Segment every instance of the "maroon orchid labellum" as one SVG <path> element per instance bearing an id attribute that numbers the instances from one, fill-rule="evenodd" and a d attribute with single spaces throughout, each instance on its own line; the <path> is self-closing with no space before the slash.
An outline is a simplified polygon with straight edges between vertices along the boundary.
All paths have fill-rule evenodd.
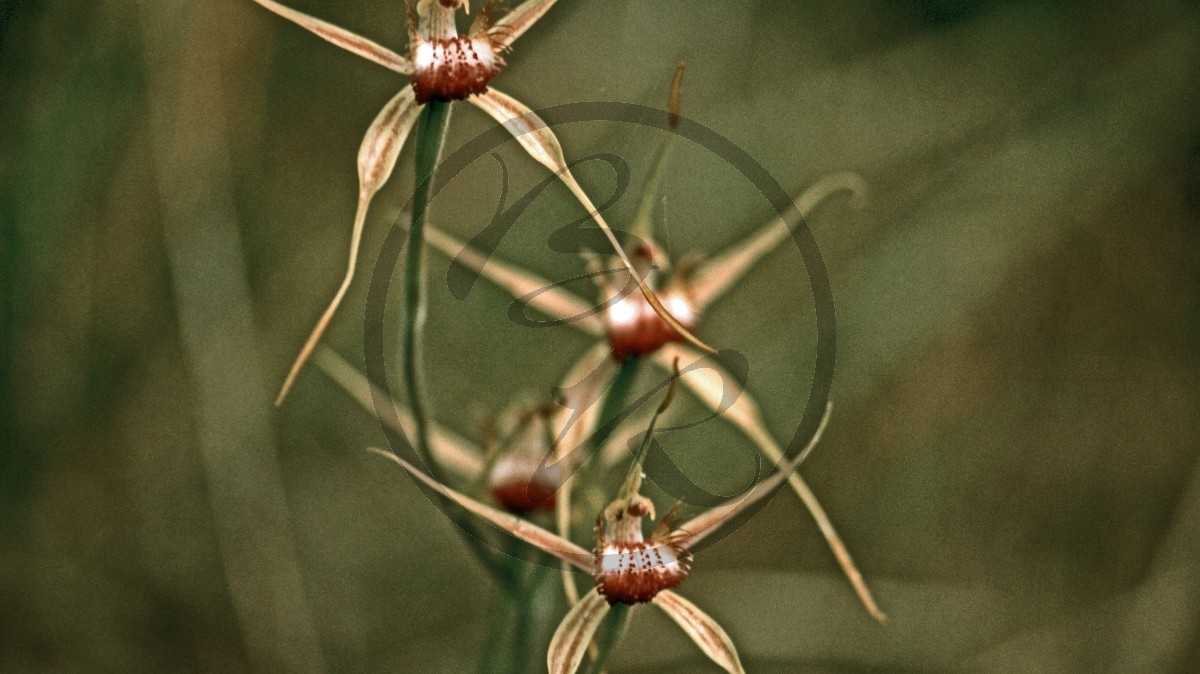
<path id="1" fill-rule="evenodd" d="M 522 408 L 518 411 L 514 429 L 488 453 L 495 457 L 486 471 L 486 482 L 493 499 L 509 512 L 522 513 L 554 510 L 555 496 L 562 483 L 561 465 L 542 467 L 542 463 L 552 451 L 555 439 L 553 421 L 557 409 L 548 405 Z"/>
<path id="2" fill-rule="evenodd" d="M 596 546 L 591 553 L 571 541 L 520 518 L 474 500 L 442 484 L 389 451 L 374 449 L 370 450 L 399 464 L 410 474 L 461 507 L 523 541 L 537 547 L 594 578 L 594 588 L 577 601 L 558 626 L 548 650 L 547 661 L 550 674 L 572 674 L 578 668 L 598 626 L 613 605 L 652 604 L 659 607 L 680 626 L 710 659 L 730 673 L 744 672 L 734 644 L 725 631 L 707 614 L 674 591 L 688 576 L 692 562 L 689 549 L 780 486 L 820 439 L 829 418 L 829 407 L 807 446 L 795 457 L 781 463 L 778 470 L 741 497 L 707 511 L 675 527 L 668 516 L 662 520 L 648 539 L 643 535 L 643 519 L 656 520 L 653 504 L 640 493 L 643 477 L 641 462 L 649 448 L 656 420 L 670 400 L 671 393 L 654 414 L 618 496 L 601 512 L 596 525 Z"/>
<path id="3" fill-rule="evenodd" d="M 630 264 L 606 222 L 570 172 L 559 141 L 547 125 L 525 105 L 489 86 L 505 65 L 502 54 L 555 4 L 555 0 L 527 0 L 493 21 L 493 3 L 480 11 L 465 37 L 459 34 L 456 23 L 457 10 L 470 10 L 465 0 L 421 0 L 409 9 L 408 57 L 366 38 L 271 0 L 255 0 L 258 4 L 330 42 L 393 71 L 411 77 L 411 83 L 388 101 L 367 130 L 358 154 L 359 192 L 347 267 L 342 283 L 296 358 L 275 401 L 280 405 L 336 312 L 354 277 L 366 214 L 373 197 L 389 179 L 401 151 L 423 105 L 430 101 L 468 100 L 506 128 L 530 156 L 556 174 L 593 219 L 626 263 Z M 694 345 L 712 353 L 713 349 L 693 336 L 687 328 L 671 316 L 649 287 L 637 276 L 638 289 L 657 313 Z"/>

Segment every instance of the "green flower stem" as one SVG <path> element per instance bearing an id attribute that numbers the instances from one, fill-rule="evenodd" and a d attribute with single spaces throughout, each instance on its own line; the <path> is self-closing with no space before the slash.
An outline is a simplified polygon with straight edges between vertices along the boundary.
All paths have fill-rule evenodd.
<path id="1" fill-rule="evenodd" d="M 520 674 L 536 670 L 529 665 L 544 656 L 550 626 L 555 616 L 557 583 L 552 582 L 558 577 L 552 573 L 552 559 L 546 558 L 536 565 L 515 556 L 506 556 L 502 565 L 505 580 L 494 601 L 489 631 L 479 666 L 480 674 Z M 511 539 L 506 550 L 511 553 L 513 546 L 522 544 Z"/>
<path id="2" fill-rule="evenodd" d="M 430 101 L 422 110 L 415 129 L 415 171 L 416 189 L 414 193 L 410 234 L 405 253 L 404 317 L 401 340 L 405 389 L 415 426 L 415 448 L 435 479 L 447 485 L 445 472 L 432 453 L 429 438 L 429 415 L 424 389 L 423 360 L 421 347 L 427 310 L 424 263 L 424 231 L 433 185 L 434 172 L 440 160 L 450 117 L 450 102 Z M 501 583 L 507 592 L 511 585 L 503 567 L 503 562 L 489 546 L 482 542 L 476 523 L 468 516 L 452 514 L 451 518 L 463 531 L 463 538 L 481 562 Z"/>
<path id="3" fill-rule="evenodd" d="M 628 404 L 629 394 L 640 370 L 641 358 L 632 355 L 627 357 L 620 363 L 601 408 L 598 419 L 599 423 L 593 436 L 593 456 L 597 455 L 617 426 L 607 426 L 612 420 L 623 412 Z M 589 477 L 594 476 L 594 471 L 599 470 L 600 464 L 599 460 L 592 460 L 589 465 Z"/>
<path id="4" fill-rule="evenodd" d="M 510 645 L 514 611 L 521 611 L 520 598 L 508 587 L 502 587 L 495 597 L 491 611 L 491 623 L 480 662 L 479 674 L 505 674 L 508 670 L 508 664 L 512 659 Z"/>
<path id="5" fill-rule="evenodd" d="M 617 603 L 611 607 L 609 614 L 605 618 L 595 639 L 598 649 L 597 658 L 592 662 L 589 672 L 593 674 L 602 674 L 607 658 L 620 639 L 628 622 L 631 605 Z"/>
<path id="6" fill-rule="evenodd" d="M 424 279 L 424 230 L 433 184 L 433 175 L 443 149 L 450 116 L 450 102 L 430 101 L 421 113 L 415 131 L 415 173 L 416 189 L 413 202 L 410 236 L 406 247 L 404 304 L 405 316 L 402 335 L 403 373 L 408 401 L 412 411 L 416 433 L 416 449 L 428 467 L 432 476 L 440 482 L 446 483 L 444 472 L 430 450 L 428 413 L 423 384 L 421 344 L 427 311 L 427 296 Z"/>
<path id="7" fill-rule="evenodd" d="M 670 148 L 675 137 L 675 131 L 671 131 L 659 146 L 647 175 L 631 231 L 635 235 L 643 239 L 653 238 L 653 215 L 656 202 L 660 197 L 658 188 L 661 176 Z"/>

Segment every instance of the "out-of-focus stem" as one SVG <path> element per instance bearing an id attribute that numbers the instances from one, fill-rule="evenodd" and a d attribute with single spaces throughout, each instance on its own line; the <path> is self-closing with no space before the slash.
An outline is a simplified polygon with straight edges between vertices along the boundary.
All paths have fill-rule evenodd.
<path id="1" fill-rule="evenodd" d="M 602 674 L 607 658 L 620 639 L 627 624 L 630 606 L 626 604 L 618 603 L 612 606 L 602 625 L 600 630 L 596 637 L 596 643 L 598 647 L 598 653 L 589 670 L 590 674 Z"/>
<path id="2" fill-rule="evenodd" d="M 630 355 L 621 362 L 611 384 L 600 411 L 595 433 L 591 439 L 593 457 L 597 456 L 609 437 L 616 429 L 617 424 L 611 422 L 623 412 L 628 404 L 629 393 L 640 369 L 641 357 Z M 601 466 L 598 458 L 592 462 L 590 469 L 595 470 Z"/>

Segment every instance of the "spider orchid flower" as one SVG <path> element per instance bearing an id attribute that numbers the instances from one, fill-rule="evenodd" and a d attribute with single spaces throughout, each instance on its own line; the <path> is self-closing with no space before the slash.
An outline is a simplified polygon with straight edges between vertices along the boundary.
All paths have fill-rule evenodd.
<path id="1" fill-rule="evenodd" d="M 438 250 L 492 281 L 516 298 L 536 297 L 533 307 L 597 339 L 599 343 L 585 354 L 579 363 L 594 359 L 597 348 L 619 362 L 633 356 L 644 357 L 669 373 L 676 358 L 685 364 L 682 384 L 696 395 L 701 402 L 746 435 L 770 462 L 779 463 L 784 452 L 767 428 L 758 405 L 749 392 L 742 390 L 730 406 L 725 387 L 737 380 L 710 358 L 703 367 L 688 367 L 706 355 L 682 341 L 685 337 L 659 318 L 641 296 L 628 292 L 628 285 L 620 282 L 625 268 L 595 275 L 600 285 L 600 303 L 591 303 L 555 284 L 493 256 L 489 258 L 462 241 L 430 225 L 426 239 Z M 647 235 L 628 255 L 674 316 L 689 329 L 695 329 L 710 306 L 751 271 L 758 262 L 791 236 L 788 227 L 778 216 L 723 253 L 707 260 L 673 269 L 661 250 Z M 869 614 L 882 624 L 887 621 L 814 492 L 798 473 L 790 473 L 786 480 L 814 518 L 843 571 Z M 865 193 L 865 182 L 853 173 L 835 173 L 822 179 L 794 199 L 798 210 L 807 217 L 831 196 L 845 191 L 859 198 Z M 604 379 L 595 390 L 605 392 L 617 368 L 609 368 L 588 379 Z M 603 392 L 586 402 L 601 403 Z"/>
<path id="2" fill-rule="evenodd" d="M 528 521 L 486 505 L 448 488 L 392 453 L 377 449 L 370 450 L 395 462 L 414 477 L 473 514 L 593 577 L 594 587 L 576 602 L 560 623 L 552 639 L 546 660 L 550 674 L 572 674 L 579 666 L 598 626 L 614 605 L 654 604 L 674 620 L 709 658 L 730 673 L 744 672 L 733 641 L 713 618 L 673 590 L 687 579 L 693 563 L 688 550 L 759 500 L 773 493 L 819 441 L 829 419 L 829 406 L 807 446 L 797 456 L 782 463 L 777 471 L 743 496 L 716 507 L 674 527 L 671 513 L 662 519 L 648 538 L 643 535 L 643 518 L 656 519 L 653 503 L 640 493 L 643 477 L 641 462 L 649 446 L 656 419 L 670 401 L 670 393 L 653 416 L 621 491 L 597 518 L 595 547 L 591 552 Z"/>
<path id="3" fill-rule="evenodd" d="M 582 434 L 595 427 L 597 409 L 590 410 L 584 418 L 572 424 L 569 405 L 515 405 L 508 413 L 502 414 L 498 424 L 485 428 L 478 445 L 435 422 L 431 423 L 430 441 L 433 458 L 462 484 L 477 492 L 488 492 L 496 504 L 507 512 L 522 514 L 553 510 L 561 517 L 569 515 L 564 498 L 570 500 L 570 489 L 563 483 L 570 472 L 561 460 L 570 458 L 559 449 L 575 446 L 586 439 Z M 376 399 L 384 399 L 382 391 L 372 385 L 364 374 L 352 366 L 328 347 L 319 347 L 313 356 L 314 363 L 347 392 L 365 409 L 373 414 Z M 411 411 L 394 401 L 390 401 L 397 415 L 380 417 L 383 421 L 394 420 L 400 425 L 394 431 L 413 437 L 415 426 Z M 574 381 L 584 375 L 577 366 L 567 373 L 564 381 Z M 593 396 L 593 392 L 577 387 L 572 394 L 582 397 Z M 552 454 L 554 463 L 543 466 L 543 462 Z M 596 365 L 584 359 L 586 368 Z M 559 525 L 565 530 L 568 525 L 564 522 Z"/>
<path id="4" fill-rule="evenodd" d="M 336 312 L 354 277 L 366 214 L 374 196 L 390 178 L 399 155 L 423 105 L 431 101 L 468 100 L 506 128 L 530 156 L 556 174 L 601 228 L 620 256 L 625 256 L 612 232 L 568 169 L 559 141 L 545 123 L 525 105 L 488 86 L 505 66 L 504 53 L 555 4 L 555 0 L 528 0 L 493 21 L 493 1 L 477 14 L 466 35 L 459 35 L 455 20 L 458 9 L 469 11 L 467 0 L 419 0 L 415 8 L 409 3 L 409 43 L 406 57 L 352 32 L 270 0 L 255 0 L 258 4 L 338 46 L 411 79 L 411 86 L 406 86 L 385 104 L 366 132 L 358 153 L 359 192 L 346 272 L 340 286 L 296 358 L 276 399 L 280 405 Z M 670 324 L 701 349 L 713 351 L 670 315 L 639 277 L 638 285 L 646 301 Z"/>

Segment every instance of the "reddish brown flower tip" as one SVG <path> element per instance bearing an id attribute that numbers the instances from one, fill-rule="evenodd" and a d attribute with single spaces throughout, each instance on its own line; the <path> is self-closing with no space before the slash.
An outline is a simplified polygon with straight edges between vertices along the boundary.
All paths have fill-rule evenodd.
<path id="1" fill-rule="evenodd" d="M 556 493 L 560 486 L 560 472 L 553 467 L 545 467 L 539 470 L 539 458 L 527 452 L 516 452 L 501 457 L 497 460 L 488 477 L 489 490 L 496 501 L 505 511 L 517 514 L 523 514 L 535 511 L 554 510 Z"/>
<path id="2" fill-rule="evenodd" d="M 516 514 L 524 514 L 535 511 L 546 511 L 553 510 L 555 505 L 555 491 L 536 481 L 523 482 L 519 480 L 507 483 L 495 485 L 491 488 L 491 493 L 494 499 L 507 511 Z"/>
<path id="3" fill-rule="evenodd" d="M 653 353 L 669 342 L 685 342 L 685 338 L 663 320 L 640 293 L 631 293 L 616 302 L 606 310 L 605 315 L 608 340 L 617 360 L 623 360 L 631 355 L 643 356 Z M 663 298 L 663 302 L 668 311 L 689 331 L 694 330 L 696 316 L 692 303 L 684 292 L 669 292 Z"/>

